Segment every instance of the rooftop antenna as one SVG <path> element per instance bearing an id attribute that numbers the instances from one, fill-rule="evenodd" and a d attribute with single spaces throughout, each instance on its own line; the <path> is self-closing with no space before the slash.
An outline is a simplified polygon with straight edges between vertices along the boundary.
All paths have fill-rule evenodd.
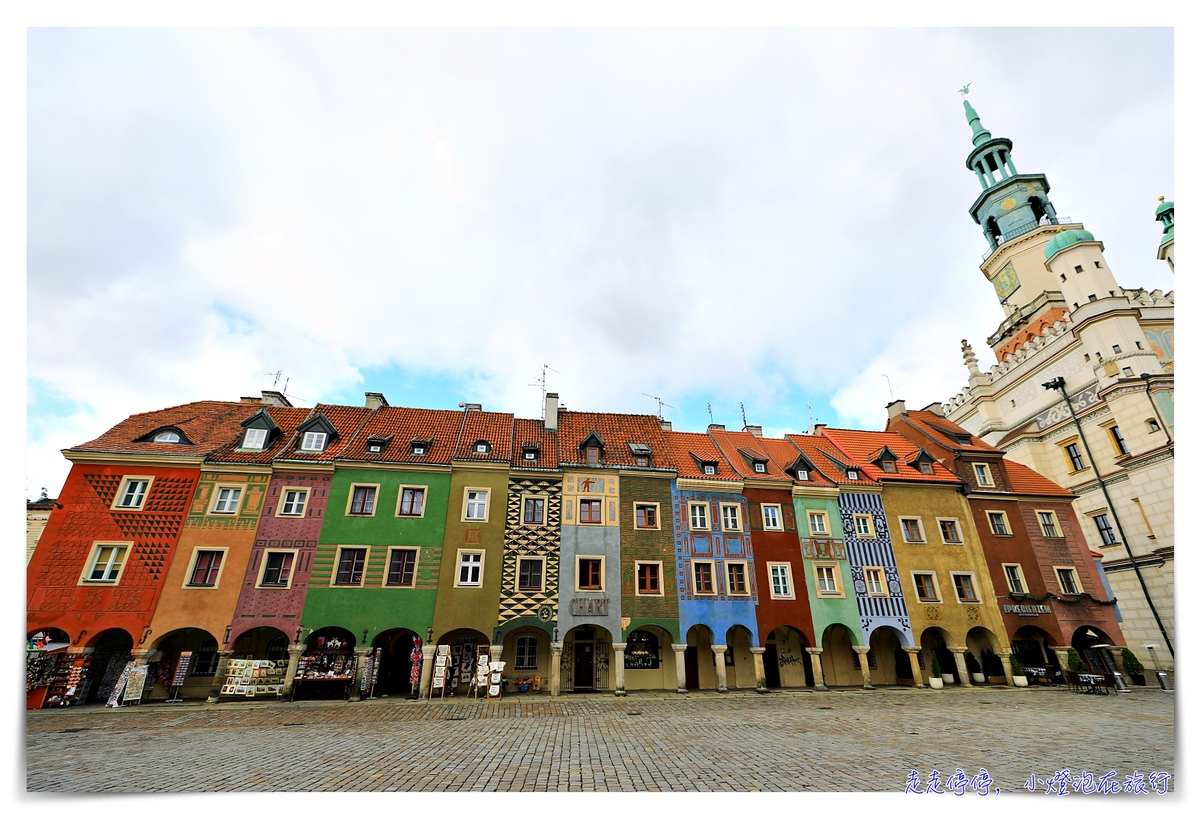
<path id="1" fill-rule="evenodd" d="M 710 424 L 714 422 L 713 418 L 711 402 L 707 403 L 707 410 L 710 417 Z"/>
<path id="2" fill-rule="evenodd" d="M 889 393 L 889 400 L 894 402 L 894 396 L 891 385 L 890 381 L 890 377 L 886 373 L 882 373 L 882 377 L 884 377 L 887 382 Z"/>
<path id="3" fill-rule="evenodd" d="M 806 403 L 806 404 L 810 418 L 810 427 L 815 424 L 815 419 L 812 410 L 811 403 Z"/>
<path id="4" fill-rule="evenodd" d="M 555 372 L 557 374 L 561 374 L 559 371 L 552 368 L 547 364 L 543 363 L 541 376 L 534 384 L 528 384 L 528 386 L 540 388 L 541 396 L 541 418 L 545 421 L 545 398 L 547 390 L 546 385 L 547 371 Z"/>
<path id="5" fill-rule="evenodd" d="M 272 376 L 274 380 L 271 389 L 274 390 L 277 388 L 278 381 L 283 375 L 282 370 L 278 370 L 273 373 L 263 373 L 267 376 Z"/>
<path id="6" fill-rule="evenodd" d="M 664 406 L 668 408 L 676 408 L 671 405 L 666 403 L 659 397 L 651 395 L 648 393 L 642 393 L 643 395 L 651 398 L 657 401 L 658 405 L 658 409 L 657 413 L 659 421 L 663 420 L 663 414 L 662 410 Z"/>
<path id="7" fill-rule="evenodd" d="M 741 410 L 741 414 L 743 422 L 743 429 L 748 425 L 744 406 L 744 402 L 739 402 L 739 406 Z"/>

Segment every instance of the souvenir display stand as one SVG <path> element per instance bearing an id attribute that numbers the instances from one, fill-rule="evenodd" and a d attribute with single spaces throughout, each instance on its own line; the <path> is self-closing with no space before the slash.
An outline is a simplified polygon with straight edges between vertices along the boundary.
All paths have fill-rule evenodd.
<path id="1" fill-rule="evenodd" d="M 429 696 L 430 701 L 434 697 L 435 691 L 441 698 L 445 698 L 449 670 L 450 650 L 450 645 L 438 645 L 435 659 Z"/>
<path id="2" fill-rule="evenodd" d="M 378 680 L 379 672 L 383 651 L 382 647 L 376 647 L 366 657 L 363 676 L 360 686 L 360 692 L 366 694 L 362 698 L 373 699 Z"/>
<path id="3" fill-rule="evenodd" d="M 43 708 L 68 706 L 86 701 L 87 693 L 90 687 L 90 680 L 86 677 L 90 666 L 90 658 L 82 657 L 67 661 L 58 661 L 54 668 L 54 675 L 45 688 L 40 688 L 44 694 L 44 699 L 37 705 Z"/>
<path id="4" fill-rule="evenodd" d="M 355 677 L 355 658 L 351 643 L 336 636 L 326 638 L 322 636 L 314 639 L 315 645 L 309 647 L 299 661 L 293 685 L 292 698 L 294 702 L 302 686 L 313 694 L 311 698 L 349 698 L 351 684 Z"/>
<path id="5" fill-rule="evenodd" d="M 470 684 L 470 692 L 475 698 L 479 697 L 482 691 L 486 692 L 488 681 L 488 672 L 489 650 L 487 646 L 477 646 L 474 669 Z"/>
<path id="6" fill-rule="evenodd" d="M 174 673 L 170 680 L 169 685 L 171 696 L 167 699 L 166 703 L 178 703 L 183 701 L 180 695 L 183 686 L 186 682 L 190 669 L 193 651 L 182 651 L 179 656 Z"/>
<path id="7" fill-rule="evenodd" d="M 487 663 L 488 684 L 487 691 L 487 700 L 498 699 L 502 698 L 502 675 L 506 663 L 502 661 L 496 661 Z"/>
<path id="8" fill-rule="evenodd" d="M 281 697 L 286 669 L 286 663 L 267 660 L 231 659 L 228 663 L 228 673 L 220 692 L 221 696 L 241 696 L 247 698 L 269 696 Z"/>

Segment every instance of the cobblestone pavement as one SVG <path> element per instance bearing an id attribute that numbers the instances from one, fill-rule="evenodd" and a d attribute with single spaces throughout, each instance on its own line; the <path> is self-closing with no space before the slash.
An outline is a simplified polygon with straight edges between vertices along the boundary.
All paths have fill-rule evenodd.
<path id="1" fill-rule="evenodd" d="M 733 693 L 594 695 L 511 697 L 497 703 L 461 699 L 430 703 L 386 699 L 352 704 L 333 702 L 153 705 L 115 710 L 94 707 L 30 712 L 27 716 L 27 786 L 30 791 L 99 792 L 417 790 L 443 791 L 901 791 L 910 770 L 941 770 L 943 780 L 961 767 L 969 778 L 984 766 L 1002 790 L 1017 791 L 1033 772 L 1045 779 L 1064 767 L 1077 774 L 1174 772 L 1174 694 L 1147 689 L 1116 697 L 1080 696 L 1061 689 L 976 688 L 937 691 L 891 688 L 872 691 Z"/>

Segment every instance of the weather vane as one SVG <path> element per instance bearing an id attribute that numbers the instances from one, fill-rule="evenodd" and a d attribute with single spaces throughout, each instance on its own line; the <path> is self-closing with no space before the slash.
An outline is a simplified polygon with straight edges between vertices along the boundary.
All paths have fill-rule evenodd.
<path id="1" fill-rule="evenodd" d="M 969 82 L 957 91 L 965 98 L 968 95 L 970 86 L 972 83 Z"/>

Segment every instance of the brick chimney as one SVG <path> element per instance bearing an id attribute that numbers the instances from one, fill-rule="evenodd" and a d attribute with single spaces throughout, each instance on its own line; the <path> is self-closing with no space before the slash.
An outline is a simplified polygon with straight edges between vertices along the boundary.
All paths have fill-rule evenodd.
<path id="1" fill-rule="evenodd" d="M 384 407 L 388 407 L 389 405 L 385 397 L 382 393 L 374 392 L 365 392 L 365 407 L 371 410 L 375 410 Z"/>
<path id="2" fill-rule="evenodd" d="M 660 427 L 662 431 L 668 432 L 672 431 L 672 422 L 666 420 L 660 419 Z"/>
<path id="3" fill-rule="evenodd" d="M 545 393 L 545 414 L 544 427 L 546 431 L 551 431 L 556 432 L 558 428 L 558 403 L 559 397 L 558 393 L 550 392 Z"/>

